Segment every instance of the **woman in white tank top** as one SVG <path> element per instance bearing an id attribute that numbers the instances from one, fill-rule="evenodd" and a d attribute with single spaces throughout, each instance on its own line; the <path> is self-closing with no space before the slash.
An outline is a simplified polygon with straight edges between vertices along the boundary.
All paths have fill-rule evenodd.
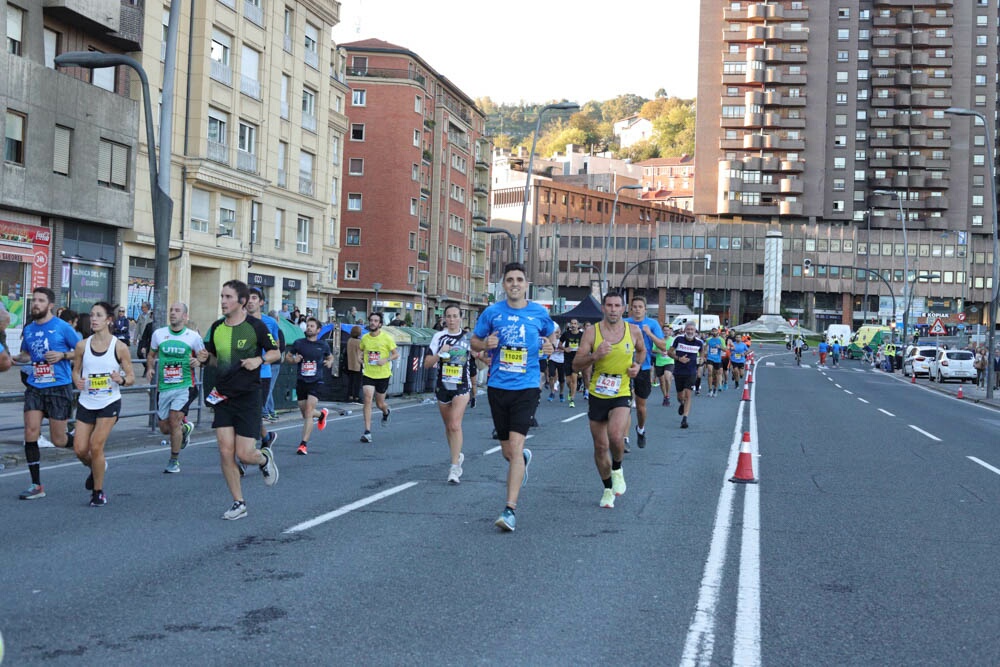
<path id="1" fill-rule="evenodd" d="M 97 302 L 90 311 L 93 335 L 79 342 L 76 349 L 73 371 L 73 382 L 79 392 L 76 427 L 74 439 L 74 451 L 81 462 L 91 470 L 84 487 L 91 491 L 91 507 L 100 507 L 108 502 L 102 488 L 106 464 L 104 447 L 112 428 L 117 421 L 121 406 L 120 387 L 134 384 L 134 374 L 127 346 L 111 334 L 113 306 L 105 302 Z"/>

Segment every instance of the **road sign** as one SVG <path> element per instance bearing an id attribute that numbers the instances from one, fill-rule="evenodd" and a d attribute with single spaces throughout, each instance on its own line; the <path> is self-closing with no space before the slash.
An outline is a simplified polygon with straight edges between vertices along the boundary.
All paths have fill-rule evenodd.
<path id="1" fill-rule="evenodd" d="M 945 335 L 947 332 L 940 318 L 936 318 L 928 333 L 930 335 Z"/>
<path id="2" fill-rule="evenodd" d="M 798 325 L 798 319 L 796 318 L 791 318 L 787 321 L 789 321 L 790 326 L 795 327 Z"/>
<path id="3" fill-rule="evenodd" d="M 965 313 L 959 313 L 957 316 L 957 317 L 960 322 L 964 322 L 966 318 L 966 317 Z"/>

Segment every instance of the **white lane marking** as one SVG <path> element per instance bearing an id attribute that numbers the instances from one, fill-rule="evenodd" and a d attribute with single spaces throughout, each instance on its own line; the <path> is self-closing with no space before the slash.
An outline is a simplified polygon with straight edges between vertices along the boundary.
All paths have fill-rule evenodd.
<path id="1" fill-rule="evenodd" d="M 857 372 L 861 372 L 862 373 L 867 372 L 863 369 L 857 368 L 852 369 Z"/>
<path id="2" fill-rule="evenodd" d="M 869 401 L 863 398 L 859 397 L 856 399 L 866 404 L 870 403 L 869 402 Z"/>
<path id="3" fill-rule="evenodd" d="M 839 389 L 842 389 L 842 386 L 840 384 L 836 384 L 835 382 L 835 387 Z"/>
<path id="4" fill-rule="evenodd" d="M 501 446 L 497 446 L 495 447 L 487 450 L 483 452 L 483 456 L 489 455 L 490 454 L 495 453 L 501 450 Z"/>
<path id="5" fill-rule="evenodd" d="M 845 389 L 844 392 L 850 395 L 853 395 L 853 392 L 850 391 Z"/>
<path id="6" fill-rule="evenodd" d="M 812 367 L 808 364 L 801 364 L 801 367 L 804 368 L 809 368 Z"/>
<path id="7" fill-rule="evenodd" d="M 561 419 L 562 423 L 567 423 L 586 416 L 589 413 L 583 412 L 566 419 L 562 420 Z"/>
<path id="8" fill-rule="evenodd" d="M 733 502 L 736 485 L 728 482 L 724 477 L 717 505 L 709 551 L 700 585 L 695 611 L 689 627 L 681 661 L 682 667 L 691 667 L 711 664 L 715 641 L 716 609 L 721 588 L 727 553 L 727 547 L 732 520 Z M 742 440 L 741 428 L 745 402 L 740 402 L 727 466 L 734 470 Z"/>
<path id="9" fill-rule="evenodd" d="M 285 534 L 295 533 L 304 531 L 360 508 L 410 488 L 419 483 L 414 481 L 405 483 L 354 502 L 332 511 L 296 525 L 282 532 Z"/>
<path id="10" fill-rule="evenodd" d="M 1000 475 L 1000 469 L 997 468 L 987 463 L 976 457 L 972 456 L 967 456 L 968 459 L 997 474 Z"/>
<path id="11" fill-rule="evenodd" d="M 771 367 L 775 366 L 775 362 L 766 362 L 765 365 Z"/>
<path id="12" fill-rule="evenodd" d="M 760 573 L 760 496 L 759 485 L 745 485 L 743 523 L 739 567 L 736 614 L 734 628 L 733 665 L 756 667 L 761 666 Z M 751 451 L 754 463 L 754 473 L 760 479 L 758 432 L 756 410 L 752 404 L 749 411 L 749 424 L 751 439 Z M 754 394 L 752 403 L 757 401 Z"/>
<path id="13" fill-rule="evenodd" d="M 941 439 L 934 435 L 914 425 L 910 424 L 909 427 L 914 430 L 918 432 L 935 441 L 941 442 Z"/>
<path id="14" fill-rule="evenodd" d="M 896 416 L 892 413 L 887 411 L 881 408 L 878 408 L 878 411 L 883 413 L 888 416 L 892 417 Z"/>

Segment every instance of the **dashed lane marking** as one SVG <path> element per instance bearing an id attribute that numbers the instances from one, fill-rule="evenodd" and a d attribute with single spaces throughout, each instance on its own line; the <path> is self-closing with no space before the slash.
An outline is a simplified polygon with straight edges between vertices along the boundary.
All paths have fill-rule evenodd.
<path id="1" fill-rule="evenodd" d="M 286 534 L 301 532 L 309 529 L 360 508 L 415 486 L 419 482 L 408 482 L 397 486 L 359 500 L 332 511 L 296 525 L 282 532 Z"/>
<path id="2" fill-rule="evenodd" d="M 997 468 L 987 463 L 976 457 L 972 456 L 967 456 L 968 459 L 989 470 L 999 475 L 1000 475 L 1000 469 Z"/>
<path id="3" fill-rule="evenodd" d="M 853 392 L 850 391 L 845 389 L 844 392 L 850 395 L 853 395 Z"/>
<path id="4" fill-rule="evenodd" d="M 564 423 L 567 423 L 583 417 L 587 416 L 587 412 L 583 412 L 573 416 L 566 419 L 561 420 L 563 424 Z"/>
<path id="5" fill-rule="evenodd" d="M 910 424 L 909 427 L 914 430 L 918 432 L 935 441 L 940 442 L 941 439 L 934 435 L 914 425 Z"/>
<path id="6" fill-rule="evenodd" d="M 887 411 L 881 408 L 878 408 L 878 411 L 881 412 L 886 415 L 891 417 L 895 417 L 896 416 L 892 413 Z"/>
<path id="7" fill-rule="evenodd" d="M 863 398 L 859 397 L 856 399 L 866 404 L 869 404 L 869 401 Z"/>

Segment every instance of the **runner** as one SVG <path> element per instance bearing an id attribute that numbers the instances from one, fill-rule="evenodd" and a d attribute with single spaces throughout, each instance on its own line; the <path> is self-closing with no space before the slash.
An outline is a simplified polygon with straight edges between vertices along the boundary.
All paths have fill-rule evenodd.
<path id="1" fill-rule="evenodd" d="M 110 303 L 98 302 L 92 306 L 90 313 L 93 334 L 76 345 L 72 375 L 75 386 L 79 391 L 77 417 L 74 438 L 74 452 L 79 460 L 91 470 L 84 487 L 91 492 L 90 507 L 102 507 L 108 503 L 103 488 L 104 476 L 107 466 L 104 449 L 108 437 L 121 412 L 121 398 L 120 387 L 134 384 L 134 374 L 127 345 L 112 335 L 114 309 Z"/>
<path id="2" fill-rule="evenodd" d="M 277 438 L 277 433 L 268 431 L 266 423 L 276 421 L 277 417 L 267 405 L 272 384 L 274 370 L 269 362 L 260 368 L 261 390 L 261 411 L 260 448 L 269 448 L 273 450 L 273 445 Z M 266 327 L 273 341 L 277 346 L 280 336 L 277 320 L 263 313 L 264 298 L 262 290 L 258 287 L 251 287 L 249 299 L 246 304 L 247 315 L 260 320 Z M 280 362 L 277 369 L 280 370 Z"/>
<path id="3" fill-rule="evenodd" d="M 444 329 L 435 333 L 429 345 L 428 352 L 424 360 L 424 368 L 430 368 L 437 365 L 438 371 L 435 392 L 440 413 L 445 427 L 446 437 L 450 451 L 450 466 L 447 482 L 458 485 L 463 472 L 462 465 L 464 461 L 462 421 L 471 394 L 470 353 L 470 334 L 461 329 L 461 310 L 457 304 L 447 304 L 444 309 Z"/>
<path id="4" fill-rule="evenodd" d="M 621 318 L 624 308 L 623 297 L 615 292 L 605 294 L 602 302 L 603 320 L 583 334 L 574 365 L 577 369 L 592 365 L 594 370 L 592 374 L 588 415 L 594 447 L 594 460 L 604 487 L 599 507 L 613 509 L 616 496 L 624 495 L 627 487 L 622 468 L 624 453 L 624 438 L 628 425 L 630 410 L 631 379 L 635 379 L 641 372 L 641 361 L 647 357 L 641 332 L 635 324 L 623 322 Z"/>
<path id="5" fill-rule="evenodd" d="M 519 263 L 509 263 L 504 268 L 502 281 L 507 298 L 490 306 L 480 314 L 474 330 L 471 345 L 474 350 L 497 350 L 492 356 L 488 387 L 488 396 L 493 420 L 505 459 L 509 462 L 506 506 L 494 524 L 505 531 L 514 531 L 516 524 L 515 512 L 520 489 L 527 480 L 531 453 L 524 444 L 534 412 L 540 398 L 538 365 L 536 361 L 540 353 L 551 353 L 554 347 L 551 339 L 556 327 L 544 307 L 526 300 L 527 281 L 525 267 Z"/>
<path id="6" fill-rule="evenodd" d="M 654 349 L 665 350 L 664 332 L 657 321 L 646 316 L 646 298 L 637 295 L 632 298 L 630 312 L 630 316 L 625 321 L 636 325 L 643 335 L 645 355 L 642 361 L 641 372 L 633 378 L 634 394 L 637 420 L 636 433 L 638 446 L 643 449 L 646 443 L 645 426 L 647 418 L 647 400 L 652 390 L 652 381 L 651 374 L 653 353 Z"/>
<path id="7" fill-rule="evenodd" d="M 334 358 L 327 343 L 317 340 L 321 325 L 315 317 L 308 317 L 306 324 L 305 337 L 295 341 L 286 349 L 285 360 L 298 365 L 298 373 L 296 385 L 297 404 L 303 419 L 300 443 L 296 451 L 297 455 L 308 455 L 308 444 L 313 425 L 313 418 L 317 419 L 316 428 L 321 431 L 325 429 L 329 410 L 325 408 L 317 410 L 318 394 L 323 384 L 322 366 L 333 368 Z"/>
<path id="8" fill-rule="evenodd" d="M 381 425 L 385 428 L 388 424 L 391 412 L 385 401 L 392 371 L 391 362 L 399 358 L 399 352 L 395 343 L 391 336 L 382 330 L 383 317 L 381 313 L 373 311 L 369 317 L 369 332 L 361 338 L 360 349 L 363 356 L 363 367 L 362 376 L 364 431 L 360 442 L 369 443 L 373 441 L 371 430 L 372 398 L 382 413 Z"/>
<path id="9" fill-rule="evenodd" d="M 728 388 L 728 384 L 730 372 L 730 363 L 731 365 L 729 344 L 732 339 L 731 334 L 728 334 L 725 338 L 722 348 L 721 383 L 720 391 L 724 391 Z"/>
<path id="10" fill-rule="evenodd" d="M 734 381 L 735 387 L 739 387 L 740 381 L 743 377 L 746 363 L 747 346 L 739 337 L 729 346 L 732 377 Z"/>
<path id="11" fill-rule="evenodd" d="M 32 291 L 31 310 L 32 321 L 22 331 L 21 351 L 13 360 L 23 363 L 32 363 L 24 378 L 26 385 L 24 404 L 24 449 L 31 480 L 29 488 L 18 496 L 23 500 L 40 499 L 46 495 L 40 480 L 40 453 L 38 445 L 43 417 L 49 419 L 49 438 L 55 446 L 73 448 L 73 435 L 67 432 L 67 420 L 71 417 L 73 408 L 72 365 L 76 346 L 82 337 L 70 325 L 53 315 L 55 296 L 49 287 L 38 287 Z"/>
<path id="12" fill-rule="evenodd" d="M 211 325 L 205 338 L 205 348 L 198 353 L 199 363 L 214 363 L 217 367 L 215 386 L 206 397 L 206 404 L 214 408 L 213 428 L 217 436 L 221 468 L 233 500 L 232 507 L 221 516 L 227 520 L 243 519 L 247 514 L 247 507 L 242 494 L 240 476 L 236 461 L 259 465 L 265 485 L 271 486 L 277 482 L 279 473 L 270 448 L 255 449 L 255 441 L 260 429 L 261 403 L 261 387 L 260 370 L 264 364 L 277 362 L 280 358 L 276 343 L 265 325 L 259 319 L 246 315 L 245 306 L 250 298 L 250 289 L 243 281 L 231 280 L 223 284 L 219 299 L 223 317 Z"/>
<path id="13" fill-rule="evenodd" d="M 707 360 L 709 388 L 709 397 L 715 397 L 721 386 L 722 376 L 722 350 L 725 344 L 722 338 L 719 337 L 719 333 L 717 328 L 712 328 L 710 337 L 705 342 L 707 347 L 706 360 Z"/>
<path id="14" fill-rule="evenodd" d="M 554 392 L 558 389 L 560 403 L 565 402 L 564 390 L 566 382 L 565 363 L 565 356 L 564 351 L 561 345 L 557 345 L 548 359 L 547 373 L 551 390 L 548 400 L 552 402 L 555 396 Z M 556 335 L 561 334 L 557 324 L 556 331 Z"/>
<path id="15" fill-rule="evenodd" d="M 654 371 L 660 379 L 660 385 L 663 396 L 662 406 L 670 406 L 670 388 L 673 381 L 673 374 L 674 360 L 669 356 L 668 352 L 672 345 L 674 338 L 673 331 L 670 325 L 664 325 L 664 341 L 666 350 L 661 351 L 658 347 L 654 351 L 654 358 L 655 360 Z"/>
<path id="16" fill-rule="evenodd" d="M 195 356 L 205 347 L 202 338 L 195 332 L 187 328 L 188 308 L 186 304 L 178 302 L 171 305 L 168 312 L 168 326 L 158 328 L 153 332 L 147 360 L 147 380 L 151 383 L 157 378 L 157 410 L 160 432 L 169 435 L 170 455 L 164 473 L 180 473 L 179 452 L 189 444 L 194 425 L 185 419 L 187 407 L 191 399 L 191 390 L 194 386 L 192 370 L 200 365 Z"/>
<path id="17" fill-rule="evenodd" d="M 690 414 L 692 398 L 692 390 L 699 373 L 699 365 L 705 354 L 705 343 L 696 336 L 696 324 L 689 320 L 685 325 L 683 336 L 676 337 L 669 353 L 675 360 L 674 378 L 678 397 L 678 414 L 682 416 L 680 428 L 688 428 L 688 418 Z"/>
<path id="18" fill-rule="evenodd" d="M 564 354 L 564 376 L 568 388 L 569 408 L 575 408 L 575 396 L 577 391 L 578 375 L 573 366 L 574 359 L 582 339 L 583 333 L 580 329 L 578 320 L 574 319 L 569 322 L 567 329 L 560 337 L 559 342 Z"/>

